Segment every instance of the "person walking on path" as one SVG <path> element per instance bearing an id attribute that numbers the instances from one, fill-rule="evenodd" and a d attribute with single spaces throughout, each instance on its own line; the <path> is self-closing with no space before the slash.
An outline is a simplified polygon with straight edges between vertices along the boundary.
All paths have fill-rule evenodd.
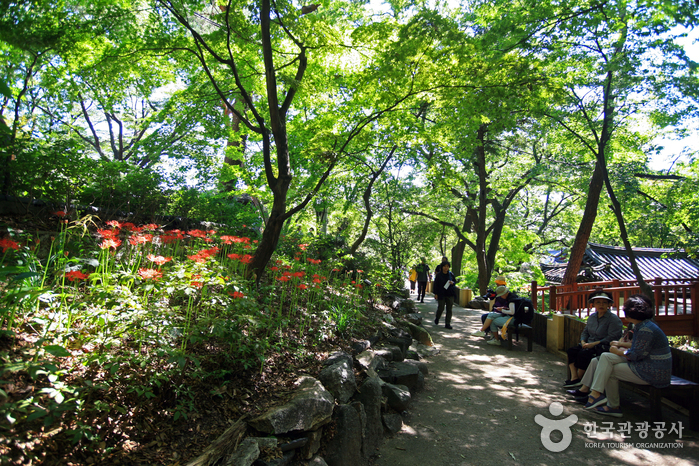
<path id="1" fill-rule="evenodd" d="M 438 302 L 438 306 L 435 321 L 435 325 L 439 325 L 439 320 L 446 306 L 445 329 L 452 329 L 450 324 L 452 317 L 452 311 L 455 295 L 455 284 L 457 280 L 453 273 L 449 271 L 451 264 L 447 261 L 443 261 L 441 265 L 441 271 L 434 276 L 434 285 L 433 289 L 434 297 Z"/>
<path id="2" fill-rule="evenodd" d="M 418 291 L 417 302 L 424 302 L 424 298 L 425 294 L 430 271 L 430 266 L 428 266 L 424 257 L 421 259 L 421 263 L 415 266 L 415 269 L 417 273 Z"/>
<path id="3" fill-rule="evenodd" d="M 416 268 L 411 268 L 409 272 L 410 291 L 411 295 L 415 290 L 415 288 L 417 277 L 417 273 L 415 269 Z"/>

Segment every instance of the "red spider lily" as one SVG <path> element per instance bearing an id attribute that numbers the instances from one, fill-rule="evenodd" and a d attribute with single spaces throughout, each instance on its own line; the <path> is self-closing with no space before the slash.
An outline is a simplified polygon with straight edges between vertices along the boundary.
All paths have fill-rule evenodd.
<path id="1" fill-rule="evenodd" d="M 313 278 L 320 278 L 320 275 L 316 273 L 314 275 L 313 273 Z"/>
<path id="2" fill-rule="evenodd" d="M 317 259 L 312 259 L 308 258 L 307 261 L 315 265 L 317 265 L 321 263 L 321 260 Z"/>
<path id="3" fill-rule="evenodd" d="M 297 257 L 294 257 L 295 262 L 296 261 L 300 261 L 301 258 L 299 256 L 295 256 Z"/>
<path id="4" fill-rule="evenodd" d="M 157 230 L 161 228 L 161 226 L 156 224 L 154 224 L 150 223 L 152 224 L 147 224 L 143 226 L 143 229 L 150 230 Z"/>
<path id="5" fill-rule="evenodd" d="M 304 251 L 306 251 L 306 250 L 308 246 L 308 244 L 299 244 L 299 248 Z"/>
<path id="6" fill-rule="evenodd" d="M 203 286 L 203 282 L 199 281 L 198 280 L 202 278 L 202 276 L 198 274 L 194 274 L 192 278 L 195 280 L 190 283 L 191 286 L 198 288 L 202 288 Z"/>
<path id="7" fill-rule="evenodd" d="M 115 220 L 111 220 L 111 221 L 106 222 L 106 224 L 115 228 L 120 229 L 122 226 L 123 225 L 119 222 Z"/>
<path id="8" fill-rule="evenodd" d="M 210 257 L 215 255 L 219 253 L 220 251 L 221 250 L 217 247 L 215 246 L 211 248 L 201 251 L 201 253 L 205 254 Z"/>
<path id="9" fill-rule="evenodd" d="M 233 242 L 232 238 L 236 238 L 229 235 L 222 235 L 220 238 L 221 241 L 225 244 L 232 244 Z"/>
<path id="10" fill-rule="evenodd" d="M 57 211 L 52 213 L 52 215 L 54 215 L 58 217 L 65 217 L 68 213 L 65 211 Z"/>
<path id="11" fill-rule="evenodd" d="M 207 233 L 211 235 L 213 235 L 217 233 L 215 230 L 208 230 Z"/>
<path id="12" fill-rule="evenodd" d="M 208 258 L 208 256 L 204 255 L 201 254 L 201 252 L 194 255 L 188 255 L 187 257 L 192 260 L 198 263 L 205 263 Z"/>
<path id="13" fill-rule="evenodd" d="M 253 256 L 248 254 L 244 254 L 240 259 L 241 262 L 247 264 L 251 263 L 253 258 Z"/>
<path id="14" fill-rule="evenodd" d="M 277 280 L 284 282 L 288 281 L 291 278 L 288 276 L 284 275 L 280 277 L 277 277 Z"/>
<path id="15" fill-rule="evenodd" d="M 154 281 L 158 281 L 161 277 L 162 279 L 162 272 L 159 271 L 155 269 L 141 268 L 139 268 L 138 274 L 142 279 L 147 280 L 151 279 Z"/>
<path id="16" fill-rule="evenodd" d="M 302 290 L 306 290 L 308 288 L 307 285 L 303 284 L 300 284 L 299 286 L 298 284 L 298 288 Z"/>
<path id="17" fill-rule="evenodd" d="M 351 281 L 351 284 L 355 284 L 355 281 Z"/>
<path id="18" fill-rule="evenodd" d="M 295 272 L 290 275 L 297 278 L 303 278 L 305 274 L 305 272 L 301 271 L 297 272 Z"/>
<path id="19" fill-rule="evenodd" d="M 122 240 L 115 238 L 105 238 L 101 244 L 100 247 L 102 249 L 107 249 L 111 248 L 116 249 L 122 244 Z"/>
<path id="20" fill-rule="evenodd" d="M 153 262 L 158 265 L 162 265 L 172 260 L 172 257 L 157 256 L 153 254 L 147 254 L 147 259 Z"/>
<path id="21" fill-rule="evenodd" d="M 231 253 L 226 256 L 233 260 L 239 260 L 241 256 L 239 254 Z"/>
<path id="22" fill-rule="evenodd" d="M 139 244 L 144 244 L 152 241 L 154 235 L 150 234 L 136 234 L 138 235 L 131 236 L 128 240 L 131 244 L 135 246 Z"/>
<path id="23" fill-rule="evenodd" d="M 271 269 L 270 270 L 274 272 L 278 271 L 279 269 L 278 267 L 274 266 L 269 268 Z"/>
<path id="24" fill-rule="evenodd" d="M 121 228 L 132 232 L 139 232 L 143 229 L 138 227 L 137 226 L 130 222 L 126 222 L 121 225 Z"/>
<path id="25" fill-rule="evenodd" d="M 2 252 L 5 253 L 8 249 L 19 250 L 20 248 L 19 244 L 14 241 L 13 241 L 8 238 L 3 238 L 5 239 L 0 239 L 0 248 L 1 246 L 3 248 Z"/>
<path id="26" fill-rule="evenodd" d="M 360 284 L 358 284 L 354 286 L 359 289 L 363 288 L 364 287 Z"/>
<path id="27" fill-rule="evenodd" d="M 340 269 L 336 268 L 334 268 L 333 267 L 332 272 L 340 272 Z"/>
<path id="28" fill-rule="evenodd" d="M 321 283 L 321 280 L 319 278 L 315 278 L 311 281 L 313 281 L 313 283 L 317 283 L 317 284 Z"/>
<path id="29" fill-rule="evenodd" d="M 166 244 L 170 244 L 176 242 L 176 241 L 184 239 L 184 236 L 182 232 L 178 230 L 173 230 L 165 232 L 165 234 L 160 236 L 161 241 Z"/>
<path id="30" fill-rule="evenodd" d="M 360 274 L 364 272 L 363 270 L 359 270 L 358 268 L 357 273 L 361 273 Z"/>
<path id="31" fill-rule="evenodd" d="M 84 273 L 79 271 L 73 271 L 65 273 L 65 278 L 70 281 L 72 282 L 78 280 L 83 280 L 89 278 L 89 274 Z"/>
<path id="32" fill-rule="evenodd" d="M 260 241 L 256 240 L 251 241 L 255 244 L 259 244 L 257 243 Z"/>
<path id="33" fill-rule="evenodd" d="M 207 237 L 207 233 L 208 232 L 196 229 L 194 230 L 187 231 L 187 234 L 193 237 L 201 238 L 205 238 Z"/>
<path id="34" fill-rule="evenodd" d="M 283 261 L 281 260 L 277 260 L 275 261 L 277 264 L 281 264 L 279 265 L 283 264 Z"/>
<path id="35" fill-rule="evenodd" d="M 242 298 L 246 296 L 241 292 L 237 291 L 236 291 L 234 292 L 229 292 L 228 294 L 234 298 Z"/>
<path id="36" fill-rule="evenodd" d="M 109 238 L 116 238 L 118 232 L 114 230 L 108 229 L 97 229 L 97 234 L 106 239 Z"/>

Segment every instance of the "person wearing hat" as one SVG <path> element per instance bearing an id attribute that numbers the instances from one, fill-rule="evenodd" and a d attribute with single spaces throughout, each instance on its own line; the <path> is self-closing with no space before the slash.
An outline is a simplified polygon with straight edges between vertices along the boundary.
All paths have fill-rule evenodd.
<path id="1" fill-rule="evenodd" d="M 633 295 L 622 305 L 627 320 L 634 325 L 634 336 L 632 341 L 612 341 L 609 351 L 600 355 L 598 359 L 593 359 L 583 378 L 583 384 L 578 391 L 589 396 L 584 408 L 599 414 L 622 418 L 619 395 L 619 380 L 662 388 L 670 386 L 672 374 L 672 356 L 667 337 L 652 319 L 655 313 L 652 301 L 644 295 Z"/>
<path id="2" fill-rule="evenodd" d="M 486 336 L 485 330 L 489 328 L 492 333 L 493 338 L 486 343 L 499 346 L 502 344 L 500 336 L 498 334 L 498 328 L 503 327 L 510 318 L 515 314 L 517 295 L 510 292 L 507 286 L 501 285 L 496 288 L 496 302 L 492 312 L 489 313 L 482 327 L 479 331 L 472 333 L 473 336 Z"/>
<path id="3" fill-rule="evenodd" d="M 613 301 L 611 294 L 598 289 L 589 296 L 588 302 L 596 311 L 588 317 L 587 323 L 581 335 L 581 343 L 567 350 L 570 376 L 564 383 L 564 388 L 571 389 L 582 386 L 582 378 L 592 359 L 609 350 L 611 342 L 619 339 L 623 332 L 623 324 L 620 318 L 614 313 L 608 311 Z"/>
<path id="4" fill-rule="evenodd" d="M 490 289 L 489 289 L 487 294 L 484 296 L 490 301 L 489 305 L 490 305 L 489 309 L 491 310 L 496 307 L 500 307 L 507 306 L 506 301 L 501 298 L 496 298 L 496 292 Z M 500 286 L 506 286 L 506 279 L 503 275 L 498 275 L 495 279 L 496 288 Z M 481 315 L 481 320 L 484 325 L 487 318 L 490 312 Z M 510 291 L 509 298 L 517 297 L 516 293 Z M 487 335 L 489 332 L 489 328 L 483 332 Z"/>

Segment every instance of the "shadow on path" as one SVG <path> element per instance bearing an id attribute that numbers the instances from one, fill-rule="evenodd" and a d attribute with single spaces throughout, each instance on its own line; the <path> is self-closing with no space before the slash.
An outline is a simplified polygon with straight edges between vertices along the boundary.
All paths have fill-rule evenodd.
<path id="1" fill-rule="evenodd" d="M 533 353 L 526 352 L 526 338 L 514 343 L 514 350 L 486 344 L 486 339 L 469 335 L 480 328 L 482 311 L 454 307 L 451 330 L 445 329 L 443 316 L 439 327 L 434 324 L 436 303 L 431 296 L 426 296 L 424 304 L 416 303 L 425 328 L 429 330 L 440 353 L 426 360 L 429 370 L 425 390 L 415 396 L 408 411 L 403 415 L 404 425 L 402 431 L 385 441 L 373 463 L 377 466 L 508 465 L 699 465 L 699 445 L 697 433 L 684 428 L 681 437 L 669 428 L 687 424 L 686 417 L 666 408 L 662 410 L 665 423 L 662 438 L 656 438 L 648 401 L 642 397 L 622 390 L 622 418 L 608 417 L 589 412 L 569 398 L 562 386 L 566 374 L 565 361 L 535 343 Z M 569 446 L 560 452 L 549 451 L 542 443 L 542 427 L 534 421 L 536 415 L 555 421 L 570 419 L 572 437 Z M 648 421 L 650 425 L 646 438 L 642 438 L 637 424 Z M 548 438 L 554 444 L 564 440 L 560 431 L 554 431 Z M 561 403 L 563 409 L 561 414 L 548 410 L 553 402 Z M 631 429 L 624 440 L 619 432 L 629 421 Z M 596 434 L 587 432 L 596 427 Z"/>

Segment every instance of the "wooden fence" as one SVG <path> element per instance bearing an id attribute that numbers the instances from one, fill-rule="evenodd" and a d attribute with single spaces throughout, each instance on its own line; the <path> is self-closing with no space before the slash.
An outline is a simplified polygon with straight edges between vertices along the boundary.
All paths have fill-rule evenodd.
<path id="1" fill-rule="evenodd" d="M 534 280 L 531 286 L 531 294 L 535 309 L 543 313 L 551 311 L 586 317 L 594 310 L 587 303 L 589 295 L 593 290 L 602 288 L 611 294 L 614 302 L 613 309 L 624 321 L 623 314 L 619 312 L 625 300 L 631 295 L 640 293 L 640 289 L 636 281 L 613 280 L 600 282 L 580 283 L 568 286 L 555 286 L 539 287 Z M 694 278 L 668 280 L 657 278 L 650 284 L 654 294 L 655 314 L 655 321 L 668 336 L 678 335 L 699 337 L 699 312 L 693 311 L 693 303 L 699 302 L 699 281 Z"/>

